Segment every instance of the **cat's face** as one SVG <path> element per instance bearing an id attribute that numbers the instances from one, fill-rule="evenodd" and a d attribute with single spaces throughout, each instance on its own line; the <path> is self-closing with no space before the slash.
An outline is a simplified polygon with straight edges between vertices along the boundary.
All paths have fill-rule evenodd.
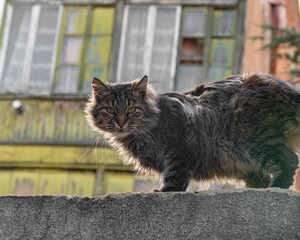
<path id="1" fill-rule="evenodd" d="M 93 106 L 87 106 L 88 110 L 86 111 L 92 121 L 92 125 L 102 132 L 104 133 L 108 133 L 113 136 L 122 137 L 130 134 L 134 134 L 146 127 L 150 120 L 153 109 L 147 98 L 147 87 L 148 77 L 145 76 L 141 79 L 131 83 L 121 84 L 114 84 L 114 85 L 101 82 L 98 78 L 93 78 L 92 84 L 94 93 L 93 98 L 93 103 L 89 104 Z"/>

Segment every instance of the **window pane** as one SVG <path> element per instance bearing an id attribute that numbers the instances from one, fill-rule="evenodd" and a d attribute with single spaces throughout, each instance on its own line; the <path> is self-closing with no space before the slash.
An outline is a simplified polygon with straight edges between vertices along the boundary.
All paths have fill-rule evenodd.
<path id="1" fill-rule="evenodd" d="M 66 12 L 65 21 L 66 21 L 64 25 L 64 32 L 67 33 L 75 33 L 77 34 L 84 33 L 86 28 L 87 10 L 86 8 L 74 7 L 68 7 L 67 9 L 66 7 Z"/>
<path id="2" fill-rule="evenodd" d="M 51 72 L 52 62 L 54 51 L 54 44 L 55 40 L 56 30 L 58 15 L 58 8 L 41 7 L 41 9 L 39 21 L 36 38 L 35 45 L 33 52 L 33 58 L 31 68 L 30 79 L 30 84 L 29 91 L 33 91 L 36 93 L 43 93 L 40 91 L 50 92 L 50 76 Z"/>
<path id="3" fill-rule="evenodd" d="M 96 77 L 100 79 L 105 82 L 106 80 L 107 82 L 107 67 L 105 66 L 90 66 L 86 68 L 82 90 L 83 93 L 91 93 L 92 89 L 91 86 L 91 82 L 94 77 Z"/>
<path id="4" fill-rule="evenodd" d="M 191 36 L 205 36 L 207 24 L 207 10 L 204 8 L 198 8 L 194 7 L 196 8 L 188 8 L 184 9 L 183 26 L 183 35 L 186 36 L 186 35 Z"/>
<path id="5" fill-rule="evenodd" d="M 118 81 L 127 81 L 132 80 L 141 76 L 144 74 L 144 59 L 145 41 L 145 37 L 147 29 L 148 7 L 143 7 L 129 6 L 128 21 L 126 31 L 121 34 L 125 34 L 125 39 L 122 65 L 121 66 L 121 79 Z"/>
<path id="6" fill-rule="evenodd" d="M 90 37 L 89 45 L 88 46 L 87 59 L 87 63 L 91 64 L 105 64 L 109 62 L 110 53 L 111 43 L 111 37 Z"/>
<path id="7" fill-rule="evenodd" d="M 236 11 L 234 10 L 218 10 L 214 11 L 213 31 L 213 35 L 216 36 L 231 36 L 235 35 L 236 21 Z"/>
<path id="8" fill-rule="evenodd" d="M 156 22 L 153 44 L 152 49 L 152 54 L 150 67 L 150 71 L 151 83 L 155 90 L 160 91 L 169 91 L 173 89 L 174 81 L 173 77 L 171 75 L 171 70 L 170 68 L 172 60 L 172 53 L 174 45 L 175 28 L 176 16 L 176 8 L 164 8 L 162 7 L 157 9 Z"/>
<path id="9" fill-rule="evenodd" d="M 211 81 L 219 80 L 232 75 L 232 69 L 228 68 L 216 67 L 210 67 L 208 71 L 208 77 L 207 75 L 208 82 L 213 82 Z"/>
<path id="10" fill-rule="evenodd" d="M 14 7 L 10 31 L 9 41 L 5 63 L 4 69 L 3 78 L 4 89 L 10 92 L 26 91 L 24 84 L 22 81 L 23 77 L 23 73 L 28 39 L 29 28 L 31 16 L 31 7 Z"/>
<path id="11" fill-rule="evenodd" d="M 93 11 L 92 31 L 92 34 L 111 34 L 113 30 L 114 16 L 114 12 L 115 14 L 114 8 L 95 8 Z"/>
<path id="12" fill-rule="evenodd" d="M 234 52 L 234 48 L 235 40 L 231 39 L 216 39 L 212 40 L 212 46 L 210 54 L 210 63 L 211 65 L 224 67 L 233 65 Z"/>
<path id="13" fill-rule="evenodd" d="M 176 91 L 185 91 L 192 90 L 197 84 L 201 82 L 202 74 L 202 67 L 199 65 L 180 65 L 179 70 L 179 80 L 178 82 Z"/>
<path id="14" fill-rule="evenodd" d="M 183 57 L 193 58 L 198 59 L 202 59 L 203 53 L 203 41 L 204 40 L 200 39 L 184 38 L 182 42 L 181 55 Z"/>
<path id="15" fill-rule="evenodd" d="M 64 36 L 62 47 L 60 59 L 60 63 L 63 63 L 76 64 L 80 62 L 81 53 L 82 47 L 83 37 L 66 36 L 65 38 Z"/>
<path id="16" fill-rule="evenodd" d="M 79 77 L 79 67 L 75 66 L 61 66 L 58 71 L 57 80 L 55 87 L 55 93 L 75 93 L 77 92 Z"/>

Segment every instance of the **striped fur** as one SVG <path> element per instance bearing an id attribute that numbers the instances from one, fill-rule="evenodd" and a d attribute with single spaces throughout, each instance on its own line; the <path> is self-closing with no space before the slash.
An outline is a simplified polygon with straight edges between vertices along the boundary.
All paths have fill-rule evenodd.
<path id="1" fill-rule="evenodd" d="M 299 111 L 300 103 L 300 90 L 270 75 L 249 73 L 230 77 L 225 79 L 204 85 L 198 85 L 194 90 L 183 93 L 173 93 L 156 94 L 147 83 L 148 79 L 146 76 L 131 83 L 119 84 L 106 84 L 93 80 L 94 93 L 86 107 L 87 118 L 91 126 L 105 136 L 113 147 L 117 149 L 124 155 L 126 163 L 134 165 L 138 171 L 145 173 L 158 173 L 163 175 L 163 187 L 159 191 L 185 191 L 191 179 L 202 181 L 231 178 L 245 181 L 247 187 L 277 187 L 288 188 L 293 182 L 293 177 L 298 164 L 298 155 L 300 148 Z M 117 120 L 120 113 L 126 121 L 125 125 L 120 127 Z M 131 107 L 137 108 L 135 114 L 125 113 Z M 114 114 L 107 113 L 107 106 L 116 109 Z"/>

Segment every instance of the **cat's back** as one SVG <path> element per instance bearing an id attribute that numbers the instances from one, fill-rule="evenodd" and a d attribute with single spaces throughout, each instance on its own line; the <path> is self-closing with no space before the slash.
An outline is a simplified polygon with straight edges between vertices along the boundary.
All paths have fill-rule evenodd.
<path id="1" fill-rule="evenodd" d="M 238 109 L 242 109 L 256 112 L 261 108 L 274 108 L 274 104 L 279 103 L 281 107 L 286 106 L 297 106 L 300 102 L 300 92 L 299 88 L 293 86 L 286 82 L 271 75 L 252 73 L 248 73 L 243 75 L 235 75 L 221 80 L 206 84 L 199 84 L 191 91 L 180 93 L 172 92 L 159 94 L 159 105 L 162 112 L 168 112 L 168 114 L 174 114 L 181 118 L 199 111 L 204 112 L 208 111 L 211 112 L 230 111 L 234 112 Z"/>
<path id="2" fill-rule="evenodd" d="M 272 75 L 255 73 L 248 73 L 241 75 L 235 75 L 221 80 L 206 84 L 200 84 L 190 91 L 183 94 L 191 97 L 198 98 L 201 104 L 209 103 L 215 105 L 224 105 L 224 103 L 233 104 L 247 102 L 248 105 L 250 101 L 258 101 L 261 103 L 269 101 L 272 102 L 286 102 L 290 104 L 299 104 L 300 89 L 294 86 L 293 86 L 285 81 L 279 79 Z"/>

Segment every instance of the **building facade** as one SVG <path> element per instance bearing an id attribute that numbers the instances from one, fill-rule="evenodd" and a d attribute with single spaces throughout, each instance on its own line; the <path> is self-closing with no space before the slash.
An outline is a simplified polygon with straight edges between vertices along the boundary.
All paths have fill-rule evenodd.
<path id="1" fill-rule="evenodd" d="M 167 91 L 186 91 L 201 82 L 209 82 L 246 71 L 274 72 L 283 79 L 288 80 L 287 76 L 280 76 L 281 72 L 289 67 L 287 62 L 273 61 L 271 50 L 260 50 L 265 41 L 253 41 L 250 37 L 259 35 L 268 36 L 272 33 L 261 30 L 260 25 L 270 23 L 275 19 L 278 26 L 299 26 L 299 14 L 296 1 L 247 0 L 10 0 L 0 2 L 1 35 L 0 72 L 0 194 L 63 194 L 93 196 L 114 192 L 149 191 L 154 187 L 158 187 L 159 183 L 132 173 L 131 168 L 123 166 L 119 155 L 107 146 L 106 142 L 90 130 L 84 118 L 83 109 L 88 96 L 91 92 L 91 79 L 95 76 L 107 82 L 118 82 L 131 81 L 148 73 L 152 85 L 158 92 Z"/>

